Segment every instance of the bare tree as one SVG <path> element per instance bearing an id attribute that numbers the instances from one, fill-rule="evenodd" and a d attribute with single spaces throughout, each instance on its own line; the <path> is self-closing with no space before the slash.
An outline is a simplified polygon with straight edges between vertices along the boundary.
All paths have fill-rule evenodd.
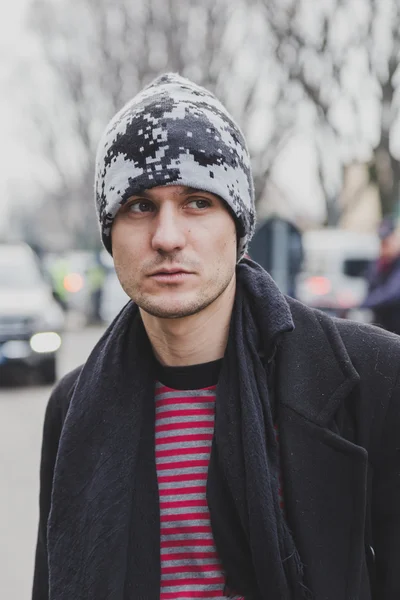
<path id="1" fill-rule="evenodd" d="M 370 70 L 376 82 L 380 101 L 380 135 L 377 143 L 373 149 L 373 155 L 370 165 L 370 179 L 377 184 L 379 189 L 383 213 L 388 214 L 399 213 L 400 205 L 400 144 L 395 139 L 398 135 L 400 123 L 400 22 L 400 4 L 395 0 L 381 2 L 371 0 L 370 40 L 368 45 Z"/>
<path id="2" fill-rule="evenodd" d="M 40 69 L 43 93 L 28 108 L 40 144 L 40 153 L 54 171 L 54 185 L 43 194 L 57 205 L 61 223 L 69 228 L 80 244 L 94 244 L 98 237 L 93 218 L 92 182 L 96 145 L 102 129 L 110 117 L 145 84 L 165 70 L 177 71 L 214 91 L 237 119 L 248 140 L 252 157 L 257 197 L 261 197 L 273 175 L 275 162 L 295 131 L 305 131 L 315 144 L 319 176 L 325 198 L 329 223 L 336 223 L 339 217 L 337 198 L 343 164 L 362 156 L 373 157 L 374 173 L 379 183 L 384 211 L 394 206 L 400 177 L 389 134 L 397 117 L 393 107 L 397 101 L 399 8 L 394 0 L 334 0 L 318 3 L 313 0 L 160 0 L 117 1 L 106 0 L 33 0 L 29 24 L 40 42 L 42 57 Z M 363 119 L 365 99 L 374 96 L 377 110 L 383 101 L 380 142 L 367 137 Z M 374 25 L 383 4 L 398 8 L 378 31 Z M 377 51 L 379 30 L 394 42 L 383 58 Z M 337 116 L 344 113 L 348 115 L 346 123 Z M 381 88 L 382 99 L 376 93 L 377 82 Z M 353 85 L 357 78 L 363 85 Z"/>
<path id="3" fill-rule="evenodd" d="M 296 96 L 312 124 L 307 131 L 313 138 L 318 164 L 318 175 L 326 202 L 327 222 L 336 225 L 340 216 L 337 200 L 337 182 L 341 180 L 341 171 L 343 160 L 338 151 L 343 146 L 354 148 L 358 140 L 363 137 L 362 128 L 357 117 L 358 100 L 344 84 L 344 74 L 355 54 L 362 52 L 368 36 L 368 21 L 365 17 L 355 21 L 352 29 L 344 36 L 339 35 L 343 28 L 343 19 L 351 20 L 354 2 L 341 0 L 317 3 L 307 0 L 258 0 L 264 10 L 272 40 L 272 51 L 281 71 L 286 95 Z M 338 103 L 346 104 L 354 114 L 353 125 L 350 129 L 344 130 L 339 127 L 336 117 Z"/>
<path id="4" fill-rule="evenodd" d="M 329 183 L 329 172 L 334 162 L 339 167 L 356 159 L 370 162 L 370 179 L 378 184 L 383 215 L 399 210 L 400 192 L 400 145 L 394 139 L 399 126 L 400 38 L 400 5 L 397 0 L 338 0 L 316 3 L 311 0 L 260 0 L 274 40 L 274 53 L 285 75 L 288 89 L 297 89 L 300 98 L 313 108 L 315 120 L 314 128 L 320 180 L 326 198 L 328 222 L 334 224 L 340 216 L 335 191 Z M 367 130 L 371 128 L 361 116 L 367 112 L 366 105 L 369 105 L 369 121 L 378 120 L 379 135 L 374 138 Z M 337 116 L 340 111 L 349 115 L 346 124 L 339 124 Z"/>
<path id="5" fill-rule="evenodd" d="M 212 90 L 225 103 L 244 130 L 253 158 L 257 193 L 260 194 L 293 125 L 293 120 L 286 105 L 286 117 L 279 120 L 265 118 L 274 111 L 285 113 L 279 107 L 289 101 L 271 76 L 274 67 L 269 59 L 266 32 L 259 7 L 250 5 L 244 0 L 186 0 L 142 0 L 113 2 L 109 0 L 34 0 L 30 14 L 30 25 L 40 41 L 42 60 L 40 72 L 46 83 L 47 95 L 43 95 L 28 109 L 41 144 L 40 152 L 54 171 L 56 183 L 50 193 L 46 192 L 49 201 L 56 203 L 63 226 L 69 227 L 77 242 L 93 244 L 99 238 L 94 228 L 92 190 L 95 149 L 101 131 L 110 117 L 144 85 L 163 71 L 170 70 L 187 76 Z"/>

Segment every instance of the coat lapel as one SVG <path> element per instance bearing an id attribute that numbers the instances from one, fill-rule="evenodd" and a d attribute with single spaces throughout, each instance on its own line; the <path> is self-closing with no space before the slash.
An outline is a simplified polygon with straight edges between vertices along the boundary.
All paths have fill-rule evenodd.
<path id="1" fill-rule="evenodd" d="M 339 407 L 357 384 L 359 377 L 353 366 L 333 321 L 325 316 L 290 300 L 295 326 L 295 332 L 285 335 L 278 354 L 276 391 L 279 409 L 279 421 L 285 500 L 288 521 L 305 567 L 306 582 L 318 600 L 348 600 L 359 597 L 359 592 L 364 552 L 364 532 L 367 472 L 367 453 L 365 449 L 346 440 L 335 432 L 334 416 Z"/>

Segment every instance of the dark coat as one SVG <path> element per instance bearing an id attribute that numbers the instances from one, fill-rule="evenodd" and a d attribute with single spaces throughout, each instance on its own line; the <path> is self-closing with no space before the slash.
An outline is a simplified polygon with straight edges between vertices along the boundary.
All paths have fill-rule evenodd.
<path id="1" fill-rule="evenodd" d="M 314 593 L 315 600 L 400 600 L 400 401 L 398 375 L 400 364 L 400 338 L 375 327 L 334 319 L 289 299 L 295 325 L 294 333 L 285 334 L 275 356 L 274 385 L 278 409 L 285 502 L 288 520 L 305 568 L 306 583 Z M 75 369 L 57 385 L 50 399 L 46 413 L 42 454 L 39 533 L 36 560 L 33 600 L 48 600 L 46 542 L 46 526 L 51 503 L 52 479 L 61 429 L 79 370 Z"/>

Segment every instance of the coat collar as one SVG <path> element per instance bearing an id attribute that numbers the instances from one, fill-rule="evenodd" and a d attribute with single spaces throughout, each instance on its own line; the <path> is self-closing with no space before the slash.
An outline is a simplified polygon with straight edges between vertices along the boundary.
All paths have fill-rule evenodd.
<path id="1" fill-rule="evenodd" d="M 279 402 L 295 411 L 307 419 L 321 426 L 327 426 L 343 399 L 350 393 L 359 380 L 359 376 L 353 365 L 333 320 L 322 312 L 316 311 L 288 297 L 288 302 L 292 312 L 295 328 L 293 332 L 282 336 L 282 342 L 278 350 L 277 368 L 283 376 L 279 377 Z"/>
<path id="2" fill-rule="evenodd" d="M 334 418 L 336 413 L 349 398 L 359 380 L 359 376 L 352 363 L 333 320 L 321 313 L 289 299 L 296 330 L 283 336 L 276 355 L 276 378 L 274 386 L 278 408 L 283 485 L 287 518 L 305 569 L 305 581 L 316 598 L 327 600 L 347 600 L 351 598 L 369 598 L 369 594 L 360 596 L 360 591 L 365 583 L 365 562 L 364 533 L 366 508 L 367 450 L 341 436 Z"/>

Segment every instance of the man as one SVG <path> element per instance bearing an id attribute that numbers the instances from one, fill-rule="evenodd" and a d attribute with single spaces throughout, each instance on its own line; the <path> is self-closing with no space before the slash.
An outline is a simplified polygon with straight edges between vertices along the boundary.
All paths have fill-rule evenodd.
<path id="1" fill-rule="evenodd" d="M 380 246 L 380 253 L 379 257 L 372 265 L 367 275 L 369 287 L 367 296 L 363 302 L 362 307 L 372 309 L 374 316 L 374 323 L 387 330 L 400 335 L 400 231 L 395 220 L 389 218 L 383 220 L 379 228 Z"/>
<path id="2" fill-rule="evenodd" d="M 400 363 L 399 339 L 376 328 L 333 319 L 282 295 L 264 269 L 244 256 L 254 228 L 254 195 L 249 156 L 242 134 L 224 107 L 207 91 L 172 73 L 156 79 L 117 114 L 101 139 L 97 158 L 96 195 L 103 242 L 113 256 L 119 280 L 131 299 L 95 347 L 85 364 L 63 378 L 52 393 L 45 417 L 41 473 L 40 519 L 33 600 L 123 600 L 244 598 L 248 600 L 351 600 L 397 600 L 400 596 L 400 408 L 397 375 Z"/>

